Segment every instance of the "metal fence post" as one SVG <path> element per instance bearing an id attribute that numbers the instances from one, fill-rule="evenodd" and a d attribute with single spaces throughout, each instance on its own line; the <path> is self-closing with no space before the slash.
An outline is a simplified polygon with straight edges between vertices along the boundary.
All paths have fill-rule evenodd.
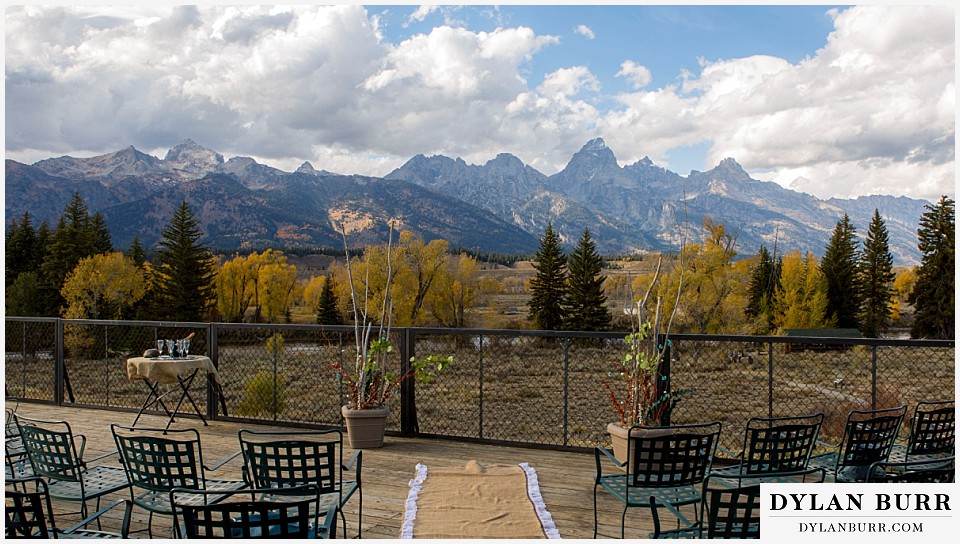
<path id="1" fill-rule="evenodd" d="M 415 437 L 419 432 L 416 408 L 416 378 L 404 380 L 400 385 L 401 410 L 400 414 L 401 436 Z M 402 328 L 401 332 L 400 359 L 400 375 L 407 375 L 412 371 L 411 360 L 415 355 L 415 334 L 411 328 Z"/>
<path id="2" fill-rule="evenodd" d="M 768 345 L 768 417 L 773 418 L 774 388 L 774 365 L 773 346 L 773 342 L 769 340 Z"/>
<path id="3" fill-rule="evenodd" d="M 207 351 L 206 355 L 210 358 L 214 368 L 219 369 L 217 338 L 217 328 L 216 323 L 210 323 L 207 327 Z M 217 399 L 222 391 L 211 382 L 212 378 L 207 376 L 207 415 L 209 420 L 215 420 L 218 414 Z M 225 399 L 220 398 L 220 402 L 225 405 Z"/>
<path id="4" fill-rule="evenodd" d="M 877 351 L 877 346 L 873 344 L 872 349 L 872 409 L 877 410 L 877 396 L 878 386 L 877 382 L 878 378 Z"/>
<path id="5" fill-rule="evenodd" d="M 65 354 L 64 343 L 64 329 L 62 319 L 57 318 L 55 322 L 55 338 L 54 361 L 54 391 L 53 398 L 55 405 L 59 406 L 63 405 L 64 389 L 64 375 L 65 363 L 64 358 Z"/>
<path id="6" fill-rule="evenodd" d="M 569 357 L 570 337 L 563 337 L 563 354 L 564 352 L 563 362 L 563 446 L 568 445 L 569 433 Z"/>
<path id="7" fill-rule="evenodd" d="M 479 422 L 478 437 L 482 439 L 484 435 L 484 353 L 484 338 L 482 333 L 479 336 L 480 353 L 478 374 L 479 396 L 478 400 L 479 418 Z"/>

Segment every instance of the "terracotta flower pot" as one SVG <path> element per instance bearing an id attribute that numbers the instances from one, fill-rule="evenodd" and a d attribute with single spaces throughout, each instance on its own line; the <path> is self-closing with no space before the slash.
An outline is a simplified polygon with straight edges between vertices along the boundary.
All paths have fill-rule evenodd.
<path id="1" fill-rule="evenodd" d="M 349 446 L 354 449 L 373 448 L 382 447 L 388 417 L 390 412 L 389 407 L 357 410 L 344 405 L 341 410 L 345 420 Z"/>
<path id="2" fill-rule="evenodd" d="M 629 442 L 628 437 L 629 428 L 624 427 L 617 423 L 610 423 L 607 427 L 607 431 L 610 435 L 614 454 L 617 459 L 622 462 L 626 462 L 627 460 Z M 652 436 L 658 436 L 667 435 L 673 432 L 669 429 L 647 429 L 639 428 L 633 430 L 633 436 L 647 435 Z M 634 459 L 636 456 L 635 451 L 631 451 L 630 459 Z"/>

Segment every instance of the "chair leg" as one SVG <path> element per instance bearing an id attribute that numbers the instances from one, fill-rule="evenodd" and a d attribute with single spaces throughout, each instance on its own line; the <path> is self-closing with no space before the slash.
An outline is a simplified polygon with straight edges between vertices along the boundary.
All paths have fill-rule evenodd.
<path id="1" fill-rule="evenodd" d="M 598 535 L 598 519 L 597 496 L 597 487 L 595 484 L 593 495 L 593 503 L 594 525 L 594 531 L 593 538 L 596 539 Z"/>
<path id="2" fill-rule="evenodd" d="M 358 520 L 358 533 L 357 538 L 362 538 L 362 521 L 363 499 L 362 486 L 358 488 L 359 503 Z M 346 536 L 346 533 L 343 535 Z"/>
<path id="3" fill-rule="evenodd" d="M 621 518 L 621 539 L 625 539 L 625 521 L 626 515 L 628 508 L 627 504 L 625 503 L 623 511 Z"/>
<path id="4" fill-rule="evenodd" d="M 152 510 L 149 514 L 148 521 L 148 536 L 151 540 L 153 538 L 152 535 L 152 523 L 153 513 Z"/>

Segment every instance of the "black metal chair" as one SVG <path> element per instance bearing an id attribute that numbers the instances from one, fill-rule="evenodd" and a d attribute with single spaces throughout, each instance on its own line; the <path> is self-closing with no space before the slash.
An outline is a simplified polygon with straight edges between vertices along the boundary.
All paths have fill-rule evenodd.
<path id="1" fill-rule="evenodd" d="M 691 525 L 700 519 L 699 504 L 702 497 L 700 488 L 712 463 L 721 429 L 721 422 L 662 427 L 632 427 L 628 434 L 628 452 L 626 461 L 619 461 L 611 452 L 601 447 L 595 448 L 596 472 L 594 491 L 594 539 L 598 531 L 598 515 L 597 490 L 602 487 L 624 505 L 621 520 L 621 539 L 625 536 L 626 513 L 630 507 L 642 507 L 665 508 L 686 525 Z M 601 463 L 605 457 L 621 470 L 613 474 L 603 474 Z M 688 517 L 681 513 L 680 508 L 687 505 L 694 505 L 694 521 L 690 522 Z"/>
<path id="2" fill-rule="evenodd" d="M 702 514 L 701 519 L 687 526 L 664 530 L 654 498 L 650 498 L 654 529 L 649 538 L 657 538 L 760 539 L 761 493 L 759 483 L 736 487 L 710 485 L 724 477 L 711 474 L 704 479 L 700 510 Z M 747 478 L 753 481 L 761 479 L 765 474 L 747 474 Z M 730 480 L 740 483 L 742 476 L 738 475 Z M 803 476 L 803 471 L 793 476 Z"/>
<path id="3" fill-rule="evenodd" d="M 41 538 L 45 539 L 65 537 L 70 538 L 126 538 L 129 532 L 130 518 L 130 504 L 128 500 L 119 500 L 100 510 L 71 527 L 64 529 L 57 527 L 47 484 L 40 476 L 6 481 L 14 488 L 5 490 L 5 538 Z M 124 505 L 124 515 L 120 533 L 86 529 L 87 525 L 94 521 L 99 521 L 102 516 L 119 505 Z"/>
<path id="4" fill-rule="evenodd" d="M 826 468 L 834 477 L 836 482 L 848 483 L 865 481 L 871 465 L 876 462 L 888 460 L 906 412 L 906 405 L 897 407 L 874 410 L 853 410 L 849 412 L 840 444 L 836 446 L 826 445 L 834 451 L 814 456 L 811 460 L 811 466 Z"/>
<path id="5" fill-rule="evenodd" d="M 244 458 L 244 478 L 251 487 L 263 489 L 273 489 L 310 484 L 318 486 L 321 496 L 320 509 L 326 509 L 334 503 L 343 523 L 343 532 L 346 536 L 346 521 L 343 508 L 356 492 L 359 501 L 357 537 L 362 535 L 362 450 L 356 450 L 345 465 L 343 461 L 343 436 L 341 430 L 330 430 L 270 431 L 240 430 L 238 436 Z M 344 479 L 344 471 L 352 471 L 352 479 Z M 278 499 L 272 494 L 267 494 L 266 499 Z"/>
<path id="6" fill-rule="evenodd" d="M 760 482 L 794 481 L 798 475 L 805 481 L 807 474 L 820 473 L 820 482 L 825 478 L 825 468 L 808 466 L 817 442 L 824 417 L 822 413 L 806 415 L 771 418 L 754 417 L 747 421 L 742 448 L 739 453 L 734 454 L 718 446 L 719 450 L 729 453 L 738 460 L 734 465 L 719 466 L 715 463 L 710 472 L 718 476 L 738 476 L 743 484 L 745 474 L 750 474 L 753 480 Z"/>
<path id="7" fill-rule="evenodd" d="M 6 408 L 5 431 L 5 457 L 4 459 L 6 467 L 5 476 L 5 481 L 9 483 L 12 480 L 20 480 L 31 477 L 35 475 L 29 461 L 19 430 L 13 417 L 14 411 Z"/>
<path id="8" fill-rule="evenodd" d="M 176 488 L 170 492 L 176 536 L 180 538 L 231 538 L 336 538 L 336 504 L 332 502 L 326 510 L 320 509 L 321 493 L 317 485 L 306 485 L 281 489 L 255 489 L 223 493 Z M 212 505 L 206 498 L 215 493 L 225 496 Z M 268 495 L 282 500 L 249 499 L 250 493 L 263 497 Z M 248 500 L 235 501 L 240 495 Z"/>
<path id="9" fill-rule="evenodd" d="M 950 457 L 942 458 L 899 462 L 891 461 L 879 461 L 872 464 L 866 478 L 866 482 L 901 483 L 955 483 L 955 457 Z"/>
<path id="10" fill-rule="evenodd" d="M 80 440 L 80 448 L 76 447 L 75 437 L 68 422 L 35 419 L 16 414 L 14 418 L 33 473 L 45 478 L 51 498 L 81 503 L 80 518 L 88 516 L 86 501 L 96 500 L 98 510 L 101 497 L 127 488 L 129 484 L 122 468 L 102 465 L 91 466 L 89 463 L 115 455 L 115 451 L 89 459 L 83 457 L 86 441 L 85 435 L 76 435 Z"/>
<path id="11" fill-rule="evenodd" d="M 955 401 L 919 402 L 915 408 L 914 414 L 909 421 L 910 433 L 906 445 L 895 444 L 891 453 L 890 460 L 897 461 L 926 460 L 953 456 L 955 452 L 955 426 L 956 418 Z"/>
<path id="12" fill-rule="evenodd" d="M 206 471 L 215 471 L 240 454 L 236 453 L 209 469 L 204 463 L 199 432 L 195 429 L 170 429 L 127 427 L 111 423 L 111 429 L 130 488 L 132 503 L 150 512 L 146 531 L 152 539 L 152 522 L 154 514 L 173 516 L 173 511 L 170 502 L 170 492 L 175 488 L 203 490 L 213 493 L 199 497 L 208 502 L 216 502 L 227 496 L 221 492 L 240 490 L 248 485 L 241 480 L 207 478 Z"/>

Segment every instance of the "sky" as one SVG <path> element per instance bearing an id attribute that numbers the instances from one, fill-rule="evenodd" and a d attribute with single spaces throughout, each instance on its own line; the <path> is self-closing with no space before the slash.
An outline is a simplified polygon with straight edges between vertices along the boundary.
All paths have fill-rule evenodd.
<path id="1" fill-rule="evenodd" d="M 173 4 L 155 2 L 142 6 L 30 3 L 5 8 L 5 158 L 27 163 L 58 156 L 92 157 L 129 147 L 160 157 L 187 138 L 230 157 L 241 156 L 290 172 L 305 162 L 330 172 L 384 176 L 417 154 L 455 156 L 479 165 L 506 151 L 547 175 L 556 174 L 587 141 L 601 136 L 623 166 L 648 157 L 656 164 L 680 174 L 711 169 L 724 158 L 735 158 L 752 177 L 824 198 L 884 194 L 936 200 L 943 194 L 955 199 L 955 9 L 948 5 L 693 5 L 439 4 L 342 3 L 320 6 Z"/>

